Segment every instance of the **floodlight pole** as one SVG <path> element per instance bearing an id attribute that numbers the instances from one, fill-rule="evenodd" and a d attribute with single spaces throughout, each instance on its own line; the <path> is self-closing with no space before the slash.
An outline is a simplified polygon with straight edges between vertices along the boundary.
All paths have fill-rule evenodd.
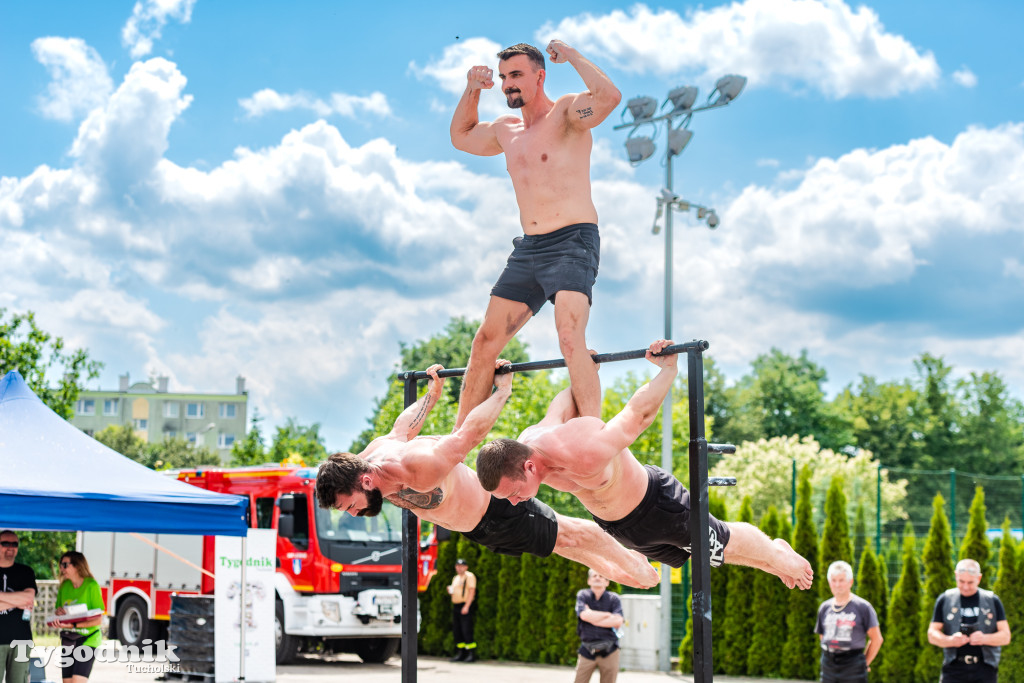
<path id="1" fill-rule="evenodd" d="M 672 340 L 673 238 L 673 214 L 675 207 L 673 201 L 673 157 L 683 151 L 673 152 L 671 142 L 674 118 L 688 117 L 697 112 L 726 106 L 733 97 L 729 97 L 698 107 L 675 108 L 664 114 L 649 117 L 618 125 L 614 129 L 631 128 L 635 131 L 641 125 L 665 122 L 666 134 L 665 189 L 667 193 L 664 198 L 665 240 L 665 291 L 664 300 L 665 338 Z M 671 671 L 672 643 L 672 595 L 671 568 L 662 563 L 659 591 L 660 601 L 660 640 L 658 648 L 658 669 L 665 672 Z M 662 468 L 673 474 L 673 387 L 669 388 L 662 407 Z M 705 601 L 710 609 L 710 593 L 707 576 L 694 565 L 692 592 L 694 611 Z M 691 613 L 691 622 L 694 626 L 694 640 L 695 650 L 705 644 L 704 624 Z M 699 668 L 695 658 L 695 671 L 702 680 L 710 680 L 710 668 L 702 661 Z M 698 501 L 702 492 L 705 507 L 707 495 L 706 488 L 706 449 L 704 455 L 704 492 L 691 490 L 692 500 Z M 697 528 L 707 528 L 706 515 L 699 507 L 693 519 L 698 522 Z M 692 556 L 706 562 L 707 552 L 694 546 Z M 693 473 L 700 470 L 693 461 L 694 454 L 690 452 L 691 489 L 694 485 Z M 706 635 L 707 663 L 711 663 L 710 650 L 710 627 Z M 696 537 L 692 541 L 693 545 L 707 547 L 706 535 L 701 543 Z M 702 362 L 698 367 L 701 385 L 703 380 Z M 698 440 L 703 441 L 703 428 Z M 696 435 L 690 434 L 691 443 Z M 703 410 L 703 401 L 701 393 L 701 410 Z M 691 363 L 690 374 L 694 371 Z M 691 424 L 695 417 L 691 414 Z"/>

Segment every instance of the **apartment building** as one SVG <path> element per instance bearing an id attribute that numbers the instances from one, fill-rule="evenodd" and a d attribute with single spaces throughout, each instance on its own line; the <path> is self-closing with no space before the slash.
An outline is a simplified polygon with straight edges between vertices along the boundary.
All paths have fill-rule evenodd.
<path id="1" fill-rule="evenodd" d="M 236 379 L 235 393 L 230 394 L 172 393 L 168 391 L 168 377 L 157 377 L 155 386 L 148 381 L 131 384 L 129 374 L 119 376 L 119 387 L 117 391 L 82 391 L 75 406 L 75 414 L 70 423 L 90 435 L 94 435 L 109 425 L 131 425 L 137 435 L 147 442 L 153 443 L 170 438 L 183 438 L 191 443 L 204 446 L 219 454 L 222 461 L 228 462 L 233 443 L 245 437 L 247 418 L 247 395 L 244 378 L 240 376 Z"/>

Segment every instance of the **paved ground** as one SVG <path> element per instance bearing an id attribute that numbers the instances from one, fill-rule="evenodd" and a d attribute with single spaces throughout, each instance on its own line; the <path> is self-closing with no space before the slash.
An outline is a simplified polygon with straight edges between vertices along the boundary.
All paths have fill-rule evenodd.
<path id="1" fill-rule="evenodd" d="M 417 668 L 417 683 L 497 683 L 504 681 L 519 683 L 548 683 L 560 681 L 569 682 L 573 677 L 573 668 L 495 661 L 470 664 L 451 663 L 444 659 L 420 656 Z M 361 683 L 400 683 L 402 674 L 401 660 L 396 656 L 382 665 L 363 664 L 356 656 L 344 654 L 327 657 L 300 657 L 295 664 L 277 667 L 277 682 L 282 683 L 325 683 L 328 678 L 335 680 L 357 680 Z M 129 669 L 129 664 L 96 662 L 90 680 L 96 683 L 148 683 L 159 679 L 162 674 Z M 624 671 L 618 677 L 619 683 L 692 683 L 694 677 L 671 673 Z M 715 676 L 715 683 L 768 683 L 769 679 L 725 677 Z M 59 672 L 52 661 L 46 668 L 47 681 L 60 683 Z M 772 678 L 770 683 L 796 683 Z M 163 665 L 134 664 L 134 667 Z M 596 672 L 593 680 L 598 681 Z"/>

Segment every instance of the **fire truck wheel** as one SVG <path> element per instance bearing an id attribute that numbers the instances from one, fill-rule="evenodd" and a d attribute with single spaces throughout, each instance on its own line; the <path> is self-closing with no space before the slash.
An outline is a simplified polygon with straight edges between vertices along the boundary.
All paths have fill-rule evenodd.
<path id="1" fill-rule="evenodd" d="M 275 603 L 275 618 L 276 664 L 287 664 L 292 662 L 296 654 L 299 642 L 298 638 L 289 635 L 284 632 L 284 607 L 282 601 L 278 600 Z"/>
<path id="2" fill-rule="evenodd" d="M 136 646 L 141 648 L 143 639 L 154 639 L 156 631 L 154 624 L 149 618 L 147 606 L 143 599 L 137 596 L 131 595 L 126 597 L 119 603 L 116 614 L 117 630 L 120 642 L 126 646 Z"/>
<path id="3" fill-rule="evenodd" d="M 382 663 L 397 653 L 401 642 L 401 638 L 377 638 L 373 639 L 362 639 L 357 649 L 356 654 L 361 658 L 364 663 Z"/>

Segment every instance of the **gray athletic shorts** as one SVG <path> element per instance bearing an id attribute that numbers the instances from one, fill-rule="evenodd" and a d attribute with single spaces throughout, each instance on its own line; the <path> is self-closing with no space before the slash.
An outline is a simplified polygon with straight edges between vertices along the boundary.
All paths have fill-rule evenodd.
<path id="1" fill-rule="evenodd" d="M 486 547 L 495 553 L 519 557 L 523 552 L 546 558 L 552 553 L 557 540 L 558 526 L 556 515 L 549 506 L 533 498 L 513 506 L 506 500 L 492 496 L 488 508 L 480 522 L 473 530 L 463 535 L 467 538 Z"/>
<path id="2" fill-rule="evenodd" d="M 541 235 L 524 235 L 513 239 L 514 248 L 501 275 L 491 291 L 491 295 L 527 304 L 535 315 L 547 300 L 553 302 L 558 291 L 574 291 L 584 293 L 592 304 L 592 289 L 596 279 L 599 265 L 600 239 L 597 225 L 592 223 L 578 223 Z"/>
<path id="3" fill-rule="evenodd" d="M 594 517 L 595 522 L 606 532 L 626 547 L 636 550 L 652 560 L 658 561 L 673 567 L 680 567 L 690 558 L 691 538 L 689 525 L 690 507 L 690 496 L 688 490 L 673 476 L 660 468 L 650 465 L 645 465 L 648 475 L 648 488 L 644 498 L 638 506 L 624 518 L 610 522 Z M 728 543 L 730 535 L 729 526 L 709 515 L 709 545 L 711 566 L 720 566 L 724 558 L 724 549 Z"/>

